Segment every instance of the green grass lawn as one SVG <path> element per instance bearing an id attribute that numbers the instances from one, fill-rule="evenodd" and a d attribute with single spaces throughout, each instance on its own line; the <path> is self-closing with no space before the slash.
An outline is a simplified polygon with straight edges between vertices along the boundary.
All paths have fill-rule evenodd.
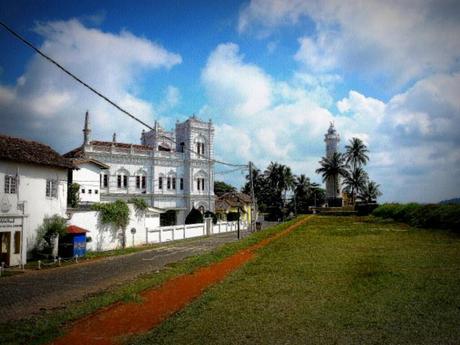
<path id="1" fill-rule="evenodd" d="M 443 231 L 421 230 L 398 224 L 352 217 L 321 217 L 317 216 L 289 235 L 276 241 L 259 251 L 258 256 L 223 282 L 210 289 L 200 298 L 148 334 L 129 340 L 129 344 L 365 344 L 460 344 L 460 236 Z"/>

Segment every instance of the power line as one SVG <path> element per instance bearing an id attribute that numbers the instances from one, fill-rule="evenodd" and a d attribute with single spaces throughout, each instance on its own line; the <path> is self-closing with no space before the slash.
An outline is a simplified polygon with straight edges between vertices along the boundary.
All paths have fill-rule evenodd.
<path id="1" fill-rule="evenodd" d="M 47 60 L 72 78 L 76 81 L 84 86 L 123 113 L 141 124 L 151 130 L 155 130 L 151 126 L 132 114 L 104 95 L 93 87 L 82 80 L 53 59 L 34 46 L 34 45 L 18 33 L 16 32 L 0 20 L 0 25 L 12 35 L 19 40 L 32 49 L 41 56 Z M 187 150 L 198 155 L 198 156 L 202 156 L 206 159 L 211 162 L 222 164 L 230 166 L 241 167 L 247 167 L 247 165 L 229 163 L 205 157 L 205 156 L 200 154 L 192 149 L 185 147 L 183 148 Z M 168 137 L 164 135 L 160 135 L 169 140 L 177 145 L 177 142 Z"/>

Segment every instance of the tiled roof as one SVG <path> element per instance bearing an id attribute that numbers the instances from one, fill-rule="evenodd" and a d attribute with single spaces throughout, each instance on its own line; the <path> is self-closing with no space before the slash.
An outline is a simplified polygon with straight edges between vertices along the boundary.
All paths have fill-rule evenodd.
<path id="1" fill-rule="evenodd" d="M 83 234 L 89 232 L 89 231 L 74 225 L 69 225 L 66 230 L 68 234 Z"/>
<path id="2" fill-rule="evenodd" d="M 98 166 L 103 169 L 107 169 L 111 168 L 107 165 L 95 159 L 89 158 L 87 159 L 84 158 L 80 159 L 72 159 L 73 164 L 76 166 L 87 163 L 92 163 Z"/>
<path id="3" fill-rule="evenodd" d="M 237 192 L 228 192 L 219 197 L 216 201 L 216 202 L 215 206 L 216 210 L 227 210 L 231 207 L 243 207 L 246 205 L 251 203 L 251 197 L 246 194 Z"/>
<path id="4" fill-rule="evenodd" d="M 63 168 L 73 168 L 73 165 L 71 161 L 65 158 L 48 146 L 38 142 L 4 135 L 0 135 L 0 159 L 1 159 L 25 163 L 29 163 L 49 166 Z"/>
<path id="5" fill-rule="evenodd" d="M 153 148 L 152 147 L 144 145 L 132 144 L 126 143 L 122 143 L 106 141 L 91 141 L 90 144 L 94 146 L 113 146 L 121 148 L 130 148 L 130 147 L 147 150 L 151 150 Z"/>
<path id="6" fill-rule="evenodd" d="M 132 144 L 126 143 L 122 143 L 106 141 L 92 141 L 91 140 L 90 145 L 94 146 L 105 147 L 109 147 L 113 146 L 119 148 L 128 148 L 132 147 L 136 149 L 147 150 L 152 150 L 152 147 L 144 145 Z M 64 156 L 64 157 L 69 158 L 83 158 L 84 156 L 83 148 L 84 147 L 80 146 L 71 151 L 67 152 Z"/>

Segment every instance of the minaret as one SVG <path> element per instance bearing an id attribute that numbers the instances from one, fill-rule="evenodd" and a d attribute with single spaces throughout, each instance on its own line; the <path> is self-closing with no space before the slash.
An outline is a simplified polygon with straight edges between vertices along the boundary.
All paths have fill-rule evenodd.
<path id="1" fill-rule="evenodd" d="M 83 146 L 89 145 L 90 141 L 90 136 L 91 132 L 89 120 L 89 112 L 87 111 L 85 115 L 85 122 L 83 132 Z"/>
<path id="2" fill-rule="evenodd" d="M 340 136 L 337 132 L 332 121 L 328 130 L 325 136 L 324 140 L 326 144 L 326 157 L 328 158 L 332 157 L 335 152 L 338 152 L 338 144 L 340 140 Z M 339 187 L 340 183 L 339 180 L 339 176 L 336 176 L 335 179 L 333 178 L 332 177 L 326 180 L 326 199 L 340 197 L 340 192 Z M 335 187 L 334 185 L 334 181 L 335 180 Z"/>

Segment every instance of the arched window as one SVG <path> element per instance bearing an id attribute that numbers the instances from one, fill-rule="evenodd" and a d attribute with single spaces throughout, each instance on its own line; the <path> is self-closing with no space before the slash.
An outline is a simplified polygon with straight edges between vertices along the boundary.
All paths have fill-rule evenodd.
<path id="1" fill-rule="evenodd" d="M 145 190 L 146 188 L 146 177 L 147 173 L 144 170 L 140 169 L 136 172 L 136 189 L 140 189 Z"/>
<path id="2" fill-rule="evenodd" d="M 205 149 L 206 147 L 206 139 L 202 136 L 201 135 L 195 139 L 195 145 L 197 154 L 201 155 L 205 155 L 206 151 Z"/>
<path id="3" fill-rule="evenodd" d="M 206 187 L 205 187 L 207 179 L 207 175 L 205 171 L 204 170 L 200 170 L 194 175 L 194 179 L 195 187 L 198 192 L 202 192 L 206 190 Z"/>
<path id="4" fill-rule="evenodd" d="M 117 171 L 117 187 L 125 189 L 129 187 L 128 186 L 129 172 L 125 169 L 122 168 Z"/>

